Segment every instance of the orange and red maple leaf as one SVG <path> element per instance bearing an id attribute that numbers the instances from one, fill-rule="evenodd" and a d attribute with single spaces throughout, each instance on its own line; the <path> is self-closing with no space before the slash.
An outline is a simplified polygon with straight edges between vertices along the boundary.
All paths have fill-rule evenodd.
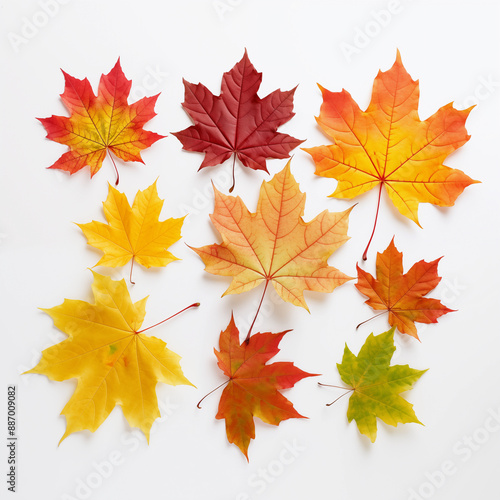
<path id="1" fill-rule="evenodd" d="M 434 289 L 441 280 L 437 273 L 437 269 L 440 258 L 430 262 L 420 261 L 414 264 L 407 273 L 403 273 L 403 254 L 396 249 L 393 239 L 385 251 L 377 254 L 376 265 L 376 278 L 364 271 L 357 264 L 358 280 L 355 286 L 363 294 L 369 298 L 365 303 L 376 310 L 387 310 L 389 314 L 388 321 L 391 326 L 396 326 L 400 332 L 408 334 L 418 339 L 417 330 L 414 322 L 427 323 L 436 323 L 439 317 L 453 311 L 442 304 L 439 300 L 425 297 L 425 295 Z"/>
<path id="2" fill-rule="evenodd" d="M 219 343 L 220 351 L 214 350 L 218 360 L 218 367 L 230 378 L 221 396 L 216 419 L 225 419 L 228 441 L 237 445 L 246 457 L 250 440 L 255 438 L 254 416 L 269 424 L 278 425 L 284 420 L 292 418 L 305 418 L 296 411 L 291 402 L 280 393 L 281 390 L 293 387 L 301 379 L 316 375 L 302 371 L 291 362 L 266 363 L 279 352 L 278 345 L 288 331 L 274 334 L 269 332 L 257 333 L 240 343 L 239 332 L 232 317 L 226 330 L 221 332 Z"/>
<path id="3" fill-rule="evenodd" d="M 132 83 L 124 77 L 119 58 L 113 69 L 106 75 L 102 75 L 96 97 L 87 78 L 80 80 L 71 76 L 63 71 L 65 82 L 65 88 L 61 98 L 71 115 L 69 118 L 64 116 L 54 116 L 39 119 L 47 131 L 47 138 L 68 146 L 70 150 L 62 155 L 50 168 L 63 170 L 73 174 L 89 165 L 92 177 L 100 168 L 107 153 L 115 163 L 110 153 L 124 161 L 134 161 L 143 163 L 140 153 L 164 136 L 143 129 L 144 125 L 156 115 L 154 108 L 159 94 L 152 97 L 145 97 L 132 104 L 127 103 Z"/>

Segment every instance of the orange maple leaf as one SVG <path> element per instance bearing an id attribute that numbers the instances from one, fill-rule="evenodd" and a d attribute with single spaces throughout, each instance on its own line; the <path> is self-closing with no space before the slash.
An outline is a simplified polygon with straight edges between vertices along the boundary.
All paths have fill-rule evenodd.
<path id="1" fill-rule="evenodd" d="M 303 294 L 304 290 L 330 292 L 352 278 L 327 264 L 327 260 L 334 251 L 349 239 L 347 232 L 350 209 L 339 213 L 332 213 L 326 210 L 306 224 L 303 219 L 305 197 L 290 171 L 290 161 L 284 169 L 273 177 L 271 181 L 262 184 L 256 213 L 250 213 L 239 197 L 227 196 L 215 189 L 215 208 L 211 220 L 223 238 L 222 244 L 215 244 L 194 249 L 203 260 L 206 272 L 226 276 L 234 276 L 231 284 L 224 294 L 241 293 L 252 289 L 260 284 L 265 283 L 264 295 L 270 282 L 283 300 L 308 309 Z"/>
<path id="2" fill-rule="evenodd" d="M 302 371 L 291 362 L 277 362 L 270 364 L 265 364 L 279 352 L 278 344 L 288 331 L 274 334 L 269 332 L 255 334 L 240 344 L 239 333 L 232 316 L 226 331 L 221 332 L 218 351 L 214 349 L 219 367 L 229 378 L 220 400 L 216 419 L 225 419 L 228 441 L 237 445 L 248 460 L 247 450 L 251 439 L 255 438 L 254 416 L 269 424 L 279 425 L 281 421 L 291 418 L 305 418 L 296 411 L 291 402 L 281 394 L 280 390 L 290 388 L 303 378 L 317 375 Z"/>
<path id="3" fill-rule="evenodd" d="M 424 202 L 440 206 L 451 206 L 466 187 L 475 182 L 461 171 L 444 166 L 443 162 L 448 155 L 463 145 L 470 138 L 465 128 L 465 121 L 472 108 L 461 110 L 454 109 L 451 103 L 444 106 L 423 122 L 418 117 L 419 87 L 418 81 L 413 81 L 403 66 L 398 50 L 396 61 L 390 70 L 378 73 L 374 83 L 371 102 L 366 111 L 362 111 L 346 90 L 331 92 L 320 86 L 323 96 L 323 102 L 317 122 L 326 134 L 334 140 L 336 144 L 305 149 L 315 160 L 317 175 L 336 179 L 338 183 L 332 197 L 353 199 L 379 185 L 379 194 L 375 223 L 368 247 L 375 230 L 383 185 L 389 197 L 400 212 L 418 224 L 418 204 Z"/>
<path id="4" fill-rule="evenodd" d="M 396 326 L 401 333 L 408 334 L 418 339 L 415 322 L 426 323 L 437 323 L 438 317 L 453 311 L 442 304 L 439 300 L 423 297 L 436 287 L 441 280 L 437 273 L 437 269 L 440 258 L 430 262 L 420 261 L 414 264 L 407 273 L 403 274 L 402 254 L 395 247 L 393 238 L 387 249 L 382 254 L 377 252 L 376 267 L 376 278 L 364 271 L 357 264 L 358 280 L 355 286 L 363 294 L 369 298 L 365 303 L 377 310 L 387 310 L 389 314 L 388 321 L 391 326 Z"/>
<path id="5" fill-rule="evenodd" d="M 165 136 L 142 129 L 143 125 L 156 115 L 154 107 L 159 94 L 152 97 L 145 97 L 132 104 L 127 103 L 132 82 L 126 79 L 118 60 L 111 72 L 101 77 L 97 96 L 95 96 L 88 79 L 79 80 L 63 72 L 65 80 L 65 89 L 61 99 L 71 114 L 70 118 L 54 115 L 49 118 L 38 118 L 46 130 L 48 139 L 67 145 L 71 150 L 62 155 L 50 168 L 63 170 L 73 174 L 88 165 L 91 170 L 91 178 L 101 168 L 103 160 L 108 152 L 116 171 L 118 184 L 118 172 L 111 153 L 124 161 L 135 161 L 143 163 L 140 152 Z"/>

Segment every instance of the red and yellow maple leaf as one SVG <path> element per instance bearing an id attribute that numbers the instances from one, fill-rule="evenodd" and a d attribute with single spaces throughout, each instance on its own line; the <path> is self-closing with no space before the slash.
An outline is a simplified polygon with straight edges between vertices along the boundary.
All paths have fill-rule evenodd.
<path id="1" fill-rule="evenodd" d="M 143 129 L 144 124 L 155 116 L 154 107 L 159 94 L 152 97 L 145 97 L 132 104 L 127 102 L 132 82 L 126 79 L 118 60 L 111 72 L 101 77 L 97 96 L 95 96 L 88 79 L 79 80 L 63 72 L 65 80 L 65 89 L 61 99 L 71 114 L 70 118 L 62 116 L 54 116 L 39 119 L 47 131 L 47 138 L 68 146 L 70 150 L 62 155 L 50 168 L 63 170 L 73 174 L 89 165 L 92 177 L 101 167 L 107 152 L 114 164 L 112 154 L 124 161 L 134 161 L 143 163 L 140 153 L 164 136 Z"/>
<path id="2" fill-rule="evenodd" d="M 418 115 L 419 85 L 405 70 L 398 50 L 396 62 L 388 72 L 380 72 L 375 79 L 371 101 L 366 111 L 362 111 L 346 90 L 331 92 L 320 86 L 323 96 L 323 102 L 317 122 L 325 133 L 334 140 L 336 144 L 305 149 L 314 159 L 317 175 L 336 179 L 339 183 L 331 197 L 353 199 L 377 186 L 379 190 L 379 204 L 383 186 L 400 213 L 418 224 L 418 204 L 424 202 L 440 206 L 451 206 L 467 186 L 476 182 L 459 170 L 443 165 L 444 159 L 470 139 L 465 128 L 465 122 L 472 108 L 465 110 L 455 110 L 451 103 L 444 106 L 426 120 L 421 121 Z"/>
<path id="3" fill-rule="evenodd" d="M 414 264 L 407 273 L 403 273 L 402 253 L 398 252 L 393 239 L 386 250 L 382 253 L 377 253 L 376 266 L 376 278 L 364 271 L 357 264 L 358 280 L 355 286 L 363 294 L 369 298 L 365 303 L 377 310 L 387 310 L 389 314 L 388 321 L 391 326 L 396 326 L 401 333 L 408 334 L 418 339 L 415 322 L 426 323 L 437 323 L 438 317 L 453 311 L 442 304 L 439 300 L 423 297 L 436 287 L 441 280 L 437 273 L 437 269 L 440 258 L 430 262 L 420 261 Z"/>
<path id="4" fill-rule="evenodd" d="M 254 416 L 269 424 L 278 425 L 284 420 L 292 418 L 305 418 L 296 411 L 291 402 L 281 394 L 280 390 L 293 387 L 301 379 L 316 375 L 302 371 L 291 362 L 277 362 L 265 364 L 279 352 L 278 346 L 282 338 L 290 330 L 274 334 L 269 332 L 257 333 L 240 343 L 239 332 L 232 317 L 226 330 L 221 332 L 219 343 L 220 352 L 214 349 L 219 367 L 229 379 L 221 397 L 216 418 L 225 420 L 228 441 L 237 445 L 248 460 L 248 447 L 251 439 L 255 438 Z"/>
<path id="5" fill-rule="evenodd" d="M 219 165 L 234 155 L 234 160 L 237 156 L 244 166 L 257 170 L 267 171 L 266 158 L 289 158 L 289 152 L 303 142 L 285 134 L 277 132 L 277 128 L 285 123 L 293 117 L 293 97 L 295 89 L 283 92 L 279 90 L 274 91 L 262 99 L 257 94 L 263 75 L 257 72 L 249 59 L 246 50 L 243 57 L 229 72 L 223 74 L 220 96 L 215 96 L 202 84 L 197 85 L 184 81 L 185 89 L 185 100 L 182 105 L 195 124 L 184 130 L 173 134 L 181 141 L 185 150 L 203 152 L 205 156 L 200 168 Z M 234 185 L 234 161 L 233 163 L 233 187 Z"/>
<path id="6" fill-rule="evenodd" d="M 256 213 L 250 213 L 240 198 L 222 194 L 215 188 L 215 208 L 211 220 L 222 236 L 223 242 L 194 249 L 205 263 L 205 270 L 213 274 L 234 277 L 225 294 L 243 293 L 265 282 L 264 294 L 270 282 L 283 300 L 308 309 L 303 294 L 305 290 L 330 292 L 352 278 L 327 264 L 328 259 L 334 251 L 349 239 L 347 232 L 350 209 L 339 213 L 324 211 L 308 223 L 303 220 L 305 197 L 290 171 L 290 162 L 269 181 L 262 184 Z"/>

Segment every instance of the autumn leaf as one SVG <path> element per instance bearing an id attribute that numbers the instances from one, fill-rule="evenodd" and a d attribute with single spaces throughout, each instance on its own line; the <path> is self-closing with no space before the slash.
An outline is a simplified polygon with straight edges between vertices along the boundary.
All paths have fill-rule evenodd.
<path id="1" fill-rule="evenodd" d="M 124 280 L 116 281 L 93 272 L 94 282 L 92 286 L 95 305 L 83 301 L 65 299 L 61 305 L 43 311 L 52 317 L 55 326 L 68 335 L 67 339 L 43 351 L 41 360 L 38 365 L 25 373 L 42 374 L 53 380 L 60 381 L 76 378 L 78 383 L 74 393 L 62 411 L 68 425 L 61 441 L 71 433 L 87 429 L 93 432 L 103 423 L 116 405 L 120 405 L 129 424 L 142 430 L 148 440 L 152 423 L 160 416 L 156 393 L 156 384 L 160 382 L 171 385 L 192 385 L 184 376 L 179 364 L 180 356 L 166 348 L 165 341 L 143 334 L 152 327 L 140 330 L 144 317 L 147 297 L 135 303 L 132 302 Z"/>
<path id="2" fill-rule="evenodd" d="M 203 260 L 207 273 L 234 277 L 224 295 L 246 292 L 265 282 L 264 295 L 270 283 L 283 300 L 308 309 L 303 294 L 304 290 L 331 292 L 338 286 L 352 279 L 333 267 L 327 265 L 327 261 L 333 252 L 349 239 L 347 232 L 350 209 L 339 213 L 332 213 L 326 210 L 309 222 L 303 220 L 305 197 L 290 171 L 290 161 L 282 171 L 275 175 L 271 181 L 262 183 L 256 213 L 250 213 L 240 198 L 225 195 L 215 189 L 215 208 L 211 220 L 221 235 L 224 242 L 194 249 Z"/>
<path id="3" fill-rule="evenodd" d="M 436 287 L 441 280 L 437 273 L 437 269 L 440 258 L 430 262 L 420 261 L 414 264 L 406 274 L 403 273 L 403 255 L 396 249 L 393 238 L 388 247 L 382 254 L 377 253 L 376 266 L 376 278 L 364 271 L 357 264 L 358 280 L 355 286 L 363 294 L 369 298 L 365 303 L 376 310 L 387 310 L 389 314 L 388 319 L 390 326 L 396 326 L 401 333 L 408 334 L 418 339 L 415 322 L 426 323 L 437 323 L 438 317 L 453 311 L 441 304 L 440 300 L 423 297 Z"/>
<path id="4" fill-rule="evenodd" d="M 101 77 L 97 97 L 93 92 L 88 79 L 79 80 L 63 72 L 65 80 L 65 89 L 61 98 L 71 115 L 70 117 L 54 116 L 39 119 L 47 131 L 47 138 L 68 146 L 70 150 L 62 155 L 50 168 L 63 170 L 72 174 L 89 165 L 92 178 L 100 168 L 107 152 L 116 170 L 117 184 L 119 179 L 112 153 L 123 161 L 134 161 L 143 163 L 140 153 L 164 136 L 143 129 L 144 125 L 155 116 L 154 107 L 159 95 L 143 98 L 131 105 L 127 102 L 132 82 L 126 79 L 118 60 L 111 72 Z"/>
<path id="5" fill-rule="evenodd" d="M 278 89 L 261 99 L 257 94 L 263 75 L 257 72 L 249 59 L 246 50 L 243 57 L 229 72 L 223 74 L 220 96 L 215 96 L 202 84 L 193 84 L 184 80 L 185 90 L 185 99 L 182 105 L 195 124 L 189 128 L 173 134 L 181 141 L 185 150 L 206 153 L 200 168 L 219 165 L 229 159 L 233 154 L 233 188 L 234 186 L 234 161 L 236 157 L 247 167 L 267 172 L 266 158 L 289 158 L 289 152 L 303 142 L 283 133 L 278 133 L 277 129 L 293 117 L 293 97 L 295 89 L 283 92 Z"/>
<path id="6" fill-rule="evenodd" d="M 88 244 L 102 251 L 105 255 L 95 264 L 112 267 L 122 267 L 132 259 L 131 276 L 134 261 L 148 268 L 153 267 L 163 267 L 173 261 L 178 259 L 166 249 L 180 239 L 184 218 L 172 218 L 159 222 L 159 217 L 164 203 L 157 194 L 156 181 L 150 187 L 143 191 L 138 191 L 131 208 L 125 195 L 109 185 L 108 199 L 103 203 L 104 213 L 109 224 L 93 221 L 86 224 L 77 224 L 81 229 L 88 240 Z"/>
<path id="7" fill-rule="evenodd" d="M 296 411 L 291 402 L 279 392 L 283 389 L 291 388 L 303 378 L 316 375 L 302 371 L 291 362 L 278 362 L 265 364 L 279 352 L 278 346 L 283 337 L 288 331 L 274 334 L 269 332 L 253 334 L 248 340 L 240 343 L 239 332 L 232 317 L 226 330 L 221 332 L 219 343 L 220 352 L 214 349 L 219 367 L 229 379 L 221 397 L 216 418 L 225 419 L 228 442 L 236 444 L 248 460 L 248 447 L 251 439 L 255 439 L 255 426 L 253 417 L 257 417 L 267 424 L 278 425 L 288 418 L 305 418 Z"/>
<path id="8" fill-rule="evenodd" d="M 350 389 L 351 394 L 347 413 L 348 421 L 355 420 L 360 432 L 369 437 L 371 441 L 375 442 L 377 434 L 377 418 L 392 426 L 396 427 L 398 423 L 421 423 L 416 416 L 412 405 L 402 397 L 400 393 L 411 389 L 413 385 L 427 370 L 417 370 L 405 365 L 390 366 L 390 362 L 395 350 L 394 341 L 394 326 L 391 330 L 375 336 L 371 333 L 356 357 L 346 345 L 342 361 L 337 367 L 342 380 Z"/>
<path id="9" fill-rule="evenodd" d="M 401 214 L 418 223 L 418 204 L 425 202 L 440 206 L 451 206 L 466 187 L 476 182 L 460 171 L 443 165 L 446 157 L 470 139 L 465 128 L 465 122 L 472 108 L 465 110 L 455 110 L 450 102 L 424 121 L 418 117 L 419 89 L 418 81 L 413 81 L 403 66 L 398 50 L 396 62 L 388 72 L 380 72 L 375 79 L 371 102 L 366 111 L 362 111 L 346 90 L 331 92 L 320 86 L 323 96 L 323 102 L 317 122 L 324 132 L 334 140 L 336 144 L 305 149 L 312 157 L 316 165 L 316 175 L 337 179 L 338 185 L 332 197 L 351 199 L 364 193 L 375 187 L 379 188 L 378 205 L 384 186 L 388 195 Z M 377 207 L 374 230 L 378 215 Z"/>

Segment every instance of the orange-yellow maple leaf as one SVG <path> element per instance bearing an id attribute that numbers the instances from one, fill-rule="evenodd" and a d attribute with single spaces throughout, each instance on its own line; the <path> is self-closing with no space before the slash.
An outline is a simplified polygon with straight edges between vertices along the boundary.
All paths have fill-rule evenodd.
<path id="1" fill-rule="evenodd" d="M 73 174 L 86 166 L 90 166 L 92 177 L 100 169 L 107 152 L 114 163 L 111 153 L 124 161 L 134 161 L 143 163 L 140 152 L 165 136 L 160 135 L 143 129 L 144 124 L 155 116 L 154 107 L 159 94 L 152 97 L 145 97 L 132 104 L 127 102 L 132 82 L 126 79 L 118 60 L 111 72 L 101 77 L 97 96 L 95 96 L 88 79 L 79 80 L 63 72 L 65 80 L 65 89 L 61 99 L 71 114 L 70 118 L 62 116 L 54 116 L 39 119 L 47 131 L 47 138 L 68 146 L 70 150 L 62 155 L 50 168 L 63 170 Z"/>
<path id="2" fill-rule="evenodd" d="M 315 375 L 303 371 L 290 362 L 275 362 L 271 364 L 266 363 L 279 352 L 278 345 L 287 331 L 274 334 L 269 332 L 253 334 L 248 340 L 240 343 L 239 332 L 232 317 L 226 330 L 220 333 L 220 352 L 214 349 L 219 367 L 229 379 L 221 397 L 216 418 L 225 420 L 228 441 L 237 445 L 248 460 L 247 450 L 251 439 L 255 438 L 254 416 L 269 424 L 278 425 L 284 420 L 292 418 L 304 418 L 295 409 L 290 401 L 281 394 L 280 390 L 290 388 L 303 378 Z"/>
<path id="3" fill-rule="evenodd" d="M 379 186 L 379 204 L 383 186 L 399 212 L 418 224 L 418 204 L 424 202 L 440 206 L 451 206 L 466 187 L 475 182 L 461 171 L 443 165 L 443 160 L 470 139 L 465 128 L 465 121 L 472 108 L 465 110 L 455 110 L 450 102 L 424 121 L 420 120 L 418 113 L 419 85 L 405 70 L 398 50 L 396 61 L 390 70 L 378 74 L 374 82 L 371 102 L 366 111 L 362 111 L 346 90 L 331 92 L 320 86 L 323 96 L 323 102 L 317 122 L 326 134 L 334 140 L 336 144 L 305 149 L 314 159 L 317 175 L 336 179 L 339 183 L 331 196 L 351 199 L 368 191 Z"/>
<path id="4" fill-rule="evenodd" d="M 180 356 L 166 348 L 165 342 L 157 338 L 145 335 L 140 329 L 146 313 L 145 309 L 147 297 L 133 304 L 124 280 L 116 281 L 93 272 L 94 276 L 93 290 L 95 305 L 83 301 L 65 299 L 61 305 L 43 311 L 51 316 L 56 327 L 68 335 L 67 339 L 43 351 L 41 361 L 27 373 L 43 374 L 53 380 L 60 381 L 76 378 L 78 383 L 74 393 L 62 411 L 68 425 L 61 441 L 71 433 L 86 429 L 94 432 L 105 420 L 116 405 L 120 405 L 129 424 L 142 430 L 148 440 L 152 424 L 160 415 L 156 393 L 156 385 L 160 382 L 172 385 L 192 385 L 183 375 L 179 362 Z"/>
<path id="5" fill-rule="evenodd" d="M 331 292 L 338 286 L 352 279 L 335 268 L 327 265 L 327 260 L 333 252 L 349 239 L 347 232 L 350 209 L 339 213 L 332 213 L 326 210 L 307 223 L 302 218 L 305 205 L 305 194 L 300 191 L 299 186 L 290 172 L 290 161 L 284 169 L 273 177 L 271 181 L 262 184 L 256 213 L 250 213 L 239 197 L 227 196 L 215 189 L 215 207 L 211 220 L 223 238 L 222 244 L 215 244 L 194 249 L 206 265 L 205 270 L 213 274 L 234 277 L 225 294 L 239 293 L 250 290 L 262 283 L 267 287 L 271 282 L 278 295 L 284 300 L 308 309 L 303 294 L 304 290 Z"/>
<path id="6" fill-rule="evenodd" d="M 408 334 L 418 339 L 417 330 L 414 322 L 427 323 L 436 323 L 439 317 L 453 311 L 442 304 L 439 300 L 425 297 L 425 295 L 435 288 L 441 280 L 437 273 L 437 269 L 440 258 L 428 263 L 422 260 L 414 264 L 407 273 L 403 274 L 403 254 L 396 249 L 393 239 L 387 248 L 383 253 L 377 253 L 376 266 L 376 278 L 364 271 L 357 264 L 358 280 L 355 286 L 363 294 L 368 297 L 367 304 L 376 310 L 387 310 L 389 314 L 388 321 L 391 326 L 396 326 L 401 333 Z"/>

